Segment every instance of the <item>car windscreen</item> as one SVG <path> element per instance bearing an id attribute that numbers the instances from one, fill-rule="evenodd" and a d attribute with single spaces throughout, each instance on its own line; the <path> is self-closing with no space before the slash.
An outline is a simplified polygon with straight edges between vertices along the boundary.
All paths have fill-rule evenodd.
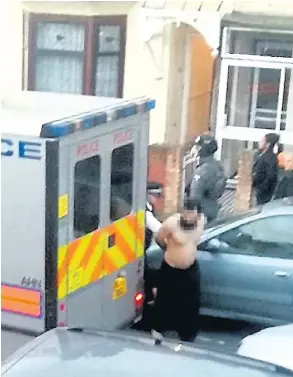
<path id="1" fill-rule="evenodd" d="M 212 221 L 206 225 L 206 231 L 208 231 L 216 229 L 233 223 L 234 222 L 245 219 L 258 214 L 260 213 L 260 209 L 259 208 L 255 208 L 250 210 L 245 212 L 246 213 L 237 214 L 224 218 L 217 219 Z"/>

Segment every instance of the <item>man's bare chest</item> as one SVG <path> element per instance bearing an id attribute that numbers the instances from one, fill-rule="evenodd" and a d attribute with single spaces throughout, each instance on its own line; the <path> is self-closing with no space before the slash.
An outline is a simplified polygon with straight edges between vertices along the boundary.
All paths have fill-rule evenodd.
<path id="1" fill-rule="evenodd" d="M 193 242 L 196 240 L 196 233 L 198 233 L 194 230 L 189 230 L 187 231 L 179 229 L 175 229 L 170 236 L 170 242 L 173 243 L 180 245 L 183 245 L 188 243 Z"/>

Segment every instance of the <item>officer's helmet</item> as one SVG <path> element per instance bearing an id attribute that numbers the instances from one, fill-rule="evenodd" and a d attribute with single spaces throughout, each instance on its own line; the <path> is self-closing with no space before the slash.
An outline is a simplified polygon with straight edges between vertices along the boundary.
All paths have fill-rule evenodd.
<path id="1" fill-rule="evenodd" d="M 198 150 L 198 156 L 201 157 L 208 157 L 213 155 L 218 149 L 218 145 L 216 140 L 213 136 L 209 135 L 201 135 L 195 140 L 195 144 Z"/>
<path id="2" fill-rule="evenodd" d="M 147 193 L 148 195 L 152 195 L 156 197 L 161 197 L 161 196 L 163 193 L 163 185 L 161 183 L 152 181 L 148 181 L 147 184 Z"/>

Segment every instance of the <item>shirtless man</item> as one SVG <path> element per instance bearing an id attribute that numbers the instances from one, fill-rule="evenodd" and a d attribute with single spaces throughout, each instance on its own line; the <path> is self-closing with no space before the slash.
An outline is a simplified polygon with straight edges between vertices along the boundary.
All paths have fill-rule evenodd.
<path id="1" fill-rule="evenodd" d="M 184 208 L 182 212 L 171 216 L 165 221 L 156 236 L 156 242 L 165 250 L 163 263 L 161 267 L 154 309 L 154 323 L 152 333 L 157 345 L 161 343 L 163 331 L 170 329 L 176 330 L 179 336 L 182 341 L 193 341 L 197 335 L 200 303 L 200 278 L 199 267 L 197 261 L 197 245 L 199 241 L 205 225 L 205 218 L 201 211 L 201 206 L 195 201 L 191 199 L 187 199 L 184 204 Z"/>

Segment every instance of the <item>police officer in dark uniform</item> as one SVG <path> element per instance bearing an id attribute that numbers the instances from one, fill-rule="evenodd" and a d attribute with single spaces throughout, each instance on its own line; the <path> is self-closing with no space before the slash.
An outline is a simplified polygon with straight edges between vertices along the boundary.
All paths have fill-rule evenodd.
<path id="1" fill-rule="evenodd" d="M 192 181 L 186 191 L 188 197 L 200 203 L 208 222 L 213 220 L 217 217 L 220 206 L 218 200 L 223 194 L 225 190 L 227 180 L 221 163 L 214 158 L 214 154 L 218 148 L 217 142 L 214 137 L 208 134 L 204 134 L 195 139 L 195 145 L 197 149 L 197 163 Z"/>
<path id="2" fill-rule="evenodd" d="M 155 209 L 155 204 L 158 198 L 161 197 L 163 190 L 163 186 L 156 182 L 148 182 L 147 187 L 147 199 L 145 215 L 146 215 L 145 234 L 145 244 L 144 246 L 145 250 L 144 273 L 144 285 L 145 297 L 142 316 L 141 320 L 135 324 L 134 328 L 141 330 L 151 330 L 152 322 L 152 318 L 153 312 L 152 305 L 154 300 L 154 296 L 153 289 L 157 287 L 157 270 L 149 268 L 146 251 L 150 246 L 155 235 L 161 227 L 161 222 L 156 218 Z"/>
<path id="3" fill-rule="evenodd" d="M 149 248 L 153 238 L 153 234 L 157 232 L 160 229 L 161 223 L 156 217 L 155 210 L 155 204 L 158 198 L 162 196 L 163 189 L 161 184 L 156 182 L 148 182 L 147 187 L 147 192 L 146 215 L 146 219 L 145 242 L 145 251 Z"/>
<path id="4" fill-rule="evenodd" d="M 145 238 L 145 252 L 147 251 L 151 244 L 154 236 L 159 230 L 161 226 L 161 222 L 156 218 L 155 209 L 155 203 L 158 198 L 162 196 L 163 188 L 161 184 L 156 182 L 148 182 L 147 187 L 147 192 L 146 215 Z M 155 286 L 155 277 L 153 271 L 152 273 L 148 270 L 148 266 L 147 257 L 145 253 L 145 303 L 147 303 L 153 300 L 153 294 L 152 290 Z"/>

